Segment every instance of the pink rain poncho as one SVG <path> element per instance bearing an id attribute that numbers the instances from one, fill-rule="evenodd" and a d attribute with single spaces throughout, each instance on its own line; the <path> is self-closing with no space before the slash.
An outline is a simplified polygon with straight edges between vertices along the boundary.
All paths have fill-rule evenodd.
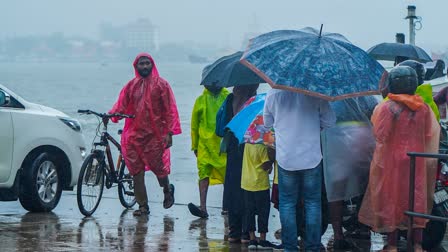
<path id="1" fill-rule="evenodd" d="M 359 221 L 373 228 L 374 232 L 387 233 L 392 232 L 398 229 L 402 230 L 407 229 L 408 218 L 403 212 L 408 210 L 409 194 L 410 159 L 407 155 L 408 152 L 417 152 L 438 153 L 438 149 L 440 128 L 430 107 L 425 104 L 419 95 L 398 95 L 388 94 L 389 100 L 380 104 L 376 107 L 372 117 L 373 130 L 376 141 L 376 146 L 371 164 L 369 182 L 359 214 Z M 415 174 L 415 211 L 427 214 L 431 212 L 433 195 L 435 186 L 437 160 L 417 158 Z M 416 217 L 414 224 L 414 228 L 424 228 L 427 220 Z"/>
<path id="2" fill-rule="evenodd" d="M 136 77 L 129 81 L 121 91 L 118 100 L 108 113 L 121 113 L 135 115 L 134 119 L 125 119 L 125 123 L 121 139 L 122 151 L 127 166 L 132 176 L 142 171 L 151 169 L 157 177 L 166 177 L 170 172 L 170 151 L 166 147 L 165 138 L 170 132 L 174 135 L 180 134 L 181 130 L 179 117 L 174 95 L 168 82 L 160 77 L 153 59 L 148 53 L 140 53 L 136 58 L 133 64 Z M 153 67 L 150 75 L 144 78 L 138 73 L 136 66 L 138 61 L 142 57 L 148 57 L 152 63 Z M 117 122 L 117 118 L 113 118 L 112 121 Z"/>

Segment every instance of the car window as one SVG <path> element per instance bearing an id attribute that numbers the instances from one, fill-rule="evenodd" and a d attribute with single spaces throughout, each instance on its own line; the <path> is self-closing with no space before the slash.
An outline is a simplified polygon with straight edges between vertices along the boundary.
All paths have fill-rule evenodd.
<path id="1" fill-rule="evenodd" d="M 0 92 L 3 92 L 5 95 L 7 99 L 7 103 L 2 105 L 0 105 L 0 107 L 17 108 L 24 109 L 24 106 L 18 101 L 13 97 L 11 96 L 5 91 L 1 89 L 0 88 Z"/>

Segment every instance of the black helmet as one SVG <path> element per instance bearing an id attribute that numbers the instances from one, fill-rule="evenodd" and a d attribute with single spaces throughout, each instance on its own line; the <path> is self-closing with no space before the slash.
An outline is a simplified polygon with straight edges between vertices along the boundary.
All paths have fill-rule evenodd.
<path id="1" fill-rule="evenodd" d="M 397 66 L 407 66 L 413 68 L 417 74 L 418 80 L 418 85 L 419 85 L 423 84 L 426 71 L 424 65 L 421 63 L 417 61 L 413 60 L 407 60 L 402 62 Z"/>
<path id="2" fill-rule="evenodd" d="M 416 89 L 418 85 L 417 82 L 417 75 L 416 71 L 412 68 L 408 66 L 395 66 L 389 73 L 388 80 L 388 84 L 389 92 L 395 94 L 407 94 L 411 95 L 415 94 Z"/>
<path id="3" fill-rule="evenodd" d="M 443 60 L 437 60 L 434 68 L 435 70 L 438 69 L 443 71 L 445 68 L 445 64 Z"/>

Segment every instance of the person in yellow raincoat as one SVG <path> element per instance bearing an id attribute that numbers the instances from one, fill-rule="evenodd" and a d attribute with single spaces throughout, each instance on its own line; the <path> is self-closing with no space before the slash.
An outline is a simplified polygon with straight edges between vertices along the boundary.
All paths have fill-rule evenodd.
<path id="1" fill-rule="evenodd" d="M 195 216 L 202 218 L 207 218 L 208 216 L 206 205 L 207 194 L 209 185 L 223 184 L 226 170 L 226 154 L 220 154 L 220 144 L 221 138 L 215 134 L 217 112 L 229 93 L 227 89 L 215 86 L 206 86 L 202 94 L 197 98 L 193 109 L 191 121 L 191 130 L 192 150 L 197 158 L 197 163 L 199 179 L 200 203 L 199 207 L 191 203 L 188 206 L 191 213 Z"/>

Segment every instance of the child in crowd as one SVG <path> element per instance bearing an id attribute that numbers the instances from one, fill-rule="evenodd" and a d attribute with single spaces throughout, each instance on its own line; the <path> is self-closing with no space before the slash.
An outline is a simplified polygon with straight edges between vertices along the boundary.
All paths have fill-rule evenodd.
<path id="1" fill-rule="evenodd" d="M 244 198 L 245 214 L 243 220 L 243 226 L 244 232 L 248 232 L 250 237 L 249 250 L 257 249 L 268 249 L 276 247 L 275 245 L 266 240 L 266 234 L 268 231 L 268 224 L 270 208 L 270 190 L 269 173 L 271 172 L 275 158 L 275 151 L 267 146 L 260 144 L 246 144 L 244 151 L 242 172 L 241 183 L 241 187 L 244 191 Z M 256 229 L 255 224 L 255 215 L 258 215 L 257 221 L 258 223 L 258 230 L 260 234 L 260 238 L 257 242 L 255 234 Z"/>

